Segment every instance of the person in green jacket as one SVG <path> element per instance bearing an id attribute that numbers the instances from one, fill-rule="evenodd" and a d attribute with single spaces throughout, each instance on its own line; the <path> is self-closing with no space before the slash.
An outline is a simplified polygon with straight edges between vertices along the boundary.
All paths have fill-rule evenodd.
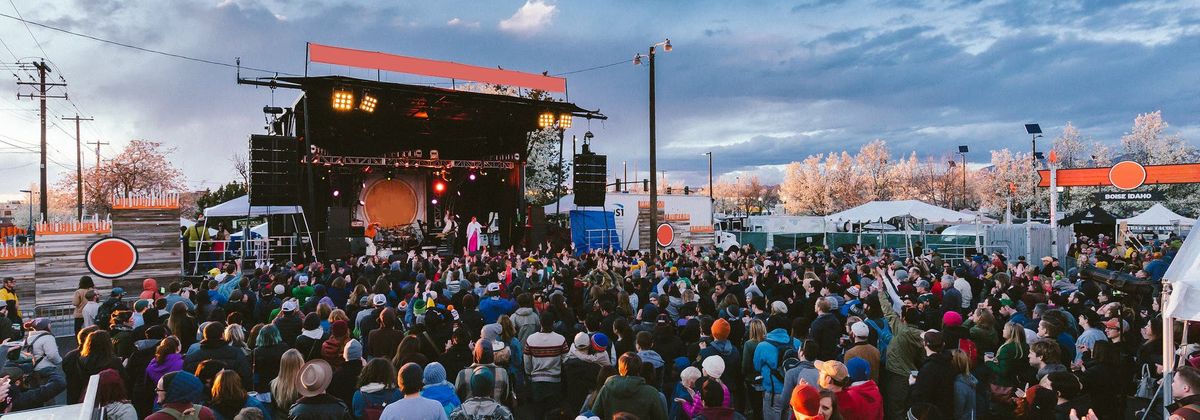
<path id="1" fill-rule="evenodd" d="M 906 416 L 907 399 L 910 387 L 909 380 L 910 373 L 917 370 L 924 360 L 925 356 L 922 331 L 914 327 L 919 321 L 920 315 L 915 308 L 905 306 L 903 316 L 896 313 L 886 290 L 882 289 L 877 292 L 881 308 L 888 322 L 893 335 L 887 349 L 885 371 L 881 378 L 885 385 L 883 397 L 888 414 L 887 418 L 902 418 Z M 882 282 L 892 282 L 883 270 L 878 270 Z M 886 288 L 891 285 L 881 285 Z"/>
<path id="2" fill-rule="evenodd" d="M 1000 343 L 995 327 L 995 319 L 990 310 L 986 308 L 977 308 L 975 312 L 969 317 L 968 321 L 964 322 L 963 326 L 969 328 L 970 339 L 975 343 L 979 352 L 995 352 Z"/>
<path id="3" fill-rule="evenodd" d="M 990 358 L 985 357 L 984 363 L 995 373 L 994 383 L 999 386 L 1008 387 L 1023 385 L 1018 382 L 1018 374 L 1028 368 L 1028 353 L 1030 348 L 1026 341 L 1026 336 L 1024 327 L 1018 324 L 1009 322 L 1004 326 L 1003 335 L 1005 342 L 999 348 L 995 356 Z"/>
<path id="4" fill-rule="evenodd" d="M 665 399 L 659 391 L 646 383 L 644 379 L 639 375 L 643 361 L 636 353 L 627 352 L 618 359 L 618 372 L 620 376 L 616 376 L 609 378 L 600 390 L 591 409 L 594 415 L 604 419 L 611 419 L 614 414 L 622 412 L 631 414 L 642 420 L 667 420 L 667 412 Z"/>

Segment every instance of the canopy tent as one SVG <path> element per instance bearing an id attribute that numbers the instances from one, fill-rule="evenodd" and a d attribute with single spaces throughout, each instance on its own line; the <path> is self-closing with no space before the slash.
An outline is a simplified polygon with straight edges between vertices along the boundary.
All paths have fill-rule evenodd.
<path id="1" fill-rule="evenodd" d="M 915 200 L 903 200 L 899 201 L 872 201 L 844 211 L 827 216 L 827 220 L 832 223 L 845 222 L 869 222 L 883 220 L 888 220 L 899 217 L 907 217 L 936 224 L 950 224 L 977 221 L 977 216 L 936 206 Z"/>
<path id="2" fill-rule="evenodd" d="M 250 206 L 248 195 L 244 195 L 226 202 L 204 209 L 203 213 L 205 217 L 253 217 L 271 215 L 303 214 L 303 209 L 299 206 Z"/>
<path id="3" fill-rule="evenodd" d="M 1125 219 L 1120 219 L 1119 222 L 1124 223 L 1130 226 L 1147 227 L 1160 227 L 1191 226 L 1195 224 L 1196 219 L 1188 218 L 1172 211 L 1158 202 L 1150 208 L 1138 215 Z"/>
<path id="4" fill-rule="evenodd" d="M 939 234 L 950 236 L 977 236 L 982 234 L 986 228 L 980 224 L 961 224 L 949 226 Z"/>
<path id="5" fill-rule="evenodd" d="M 1059 226 L 1065 226 L 1079 224 L 1089 224 L 1112 225 L 1116 224 L 1118 217 L 1105 210 L 1100 206 L 1095 206 L 1067 216 L 1059 221 Z"/>

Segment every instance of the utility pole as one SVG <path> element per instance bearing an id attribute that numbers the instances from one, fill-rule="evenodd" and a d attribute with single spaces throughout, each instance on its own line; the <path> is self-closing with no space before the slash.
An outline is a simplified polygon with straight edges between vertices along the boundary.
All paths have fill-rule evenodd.
<path id="1" fill-rule="evenodd" d="M 103 145 L 107 145 L 111 143 L 105 142 L 95 141 L 97 142 L 88 142 L 87 144 L 96 146 L 96 152 L 95 150 L 96 160 L 96 168 L 99 168 L 100 164 L 100 147 Z"/>
<path id="2" fill-rule="evenodd" d="M 47 114 L 46 98 L 66 99 L 68 95 L 48 95 L 48 89 L 54 87 L 65 87 L 67 83 L 46 83 L 46 74 L 52 72 L 43 60 L 33 64 L 39 73 L 38 82 L 23 82 L 18 80 L 17 85 L 26 85 L 37 86 L 37 93 L 25 95 L 17 94 L 18 99 L 23 97 L 31 99 L 38 98 L 40 102 L 40 128 L 41 132 L 40 169 L 40 189 L 41 193 L 39 209 L 42 221 L 46 218 L 48 211 L 47 170 L 47 135 L 46 124 Z"/>
<path id="3" fill-rule="evenodd" d="M 63 120 L 73 120 L 76 126 L 77 162 L 77 220 L 82 221 L 83 217 L 82 178 L 82 153 L 80 135 L 80 121 L 94 121 L 92 117 L 82 118 L 77 113 L 74 117 L 62 117 Z"/>

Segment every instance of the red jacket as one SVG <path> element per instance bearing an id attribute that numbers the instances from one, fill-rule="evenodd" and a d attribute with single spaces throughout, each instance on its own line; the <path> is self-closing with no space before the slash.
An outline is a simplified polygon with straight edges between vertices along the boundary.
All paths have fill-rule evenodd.
<path id="1" fill-rule="evenodd" d="M 877 384 L 869 380 L 862 383 L 844 389 L 836 394 L 839 411 L 844 419 L 883 420 L 883 407 L 881 394 Z"/>

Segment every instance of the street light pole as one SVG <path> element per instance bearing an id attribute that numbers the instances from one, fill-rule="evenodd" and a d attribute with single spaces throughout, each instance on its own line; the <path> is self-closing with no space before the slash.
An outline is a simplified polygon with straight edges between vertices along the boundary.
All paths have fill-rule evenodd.
<path id="1" fill-rule="evenodd" d="M 648 259 L 651 264 L 655 263 L 658 250 L 657 232 L 658 220 L 657 214 L 658 208 L 657 180 L 656 175 L 657 171 L 656 152 L 656 118 L 655 57 L 656 47 L 662 45 L 665 51 L 670 51 L 672 47 L 668 38 L 662 42 L 651 45 L 648 50 L 649 82 L 649 160 L 650 186 L 649 210 L 650 215 L 649 225 L 652 251 L 648 254 Z M 639 61 L 635 57 L 635 64 Z"/>
<path id="2" fill-rule="evenodd" d="M 29 227 L 26 233 L 26 236 L 31 235 L 33 231 L 33 226 L 34 224 L 32 216 L 32 205 L 33 199 L 32 192 L 31 188 L 30 190 L 20 190 L 20 192 L 29 194 L 29 198 L 27 202 L 29 210 Z"/>
<path id="3" fill-rule="evenodd" d="M 705 153 L 708 158 L 708 189 L 710 201 L 710 227 L 713 226 L 714 219 L 713 212 L 714 201 L 713 184 L 713 161 L 712 152 L 710 151 Z"/>

